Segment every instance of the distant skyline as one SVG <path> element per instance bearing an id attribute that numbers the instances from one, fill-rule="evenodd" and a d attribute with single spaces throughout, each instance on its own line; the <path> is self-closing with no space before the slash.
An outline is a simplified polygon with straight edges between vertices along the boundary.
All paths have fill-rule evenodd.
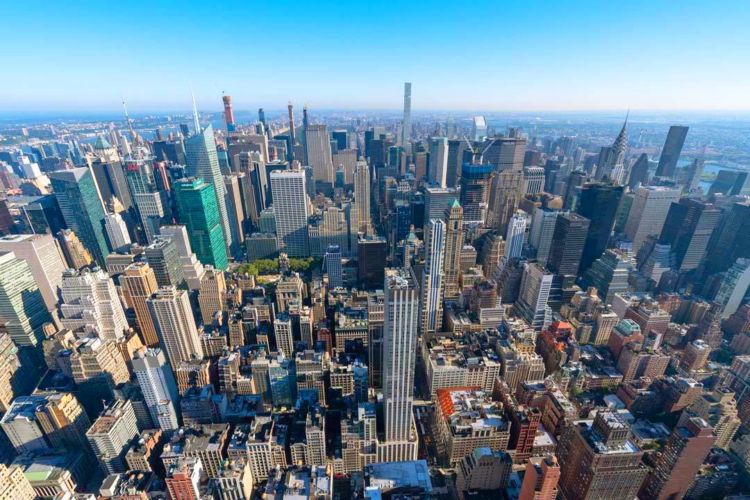
<path id="1" fill-rule="evenodd" d="M 201 111 L 219 111 L 222 91 L 232 95 L 236 109 L 281 108 L 289 101 L 316 109 L 398 110 L 403 102 L 403 81 L 413 83 L 412 104 L 415 114 L 422 110 L 548 111 L 645 110 L 694 110 L 739 112 L 750 110 L 750 65 L 744 64 L 750 51 L 750 34 L 745 23 L 750 16 L 750 1 L 630 1 L 623 3 L 594 1 L 478 2 L 398 2 L 382 4 L 323 2 L 173 2 L 50 2 L 35 0 L 4 5 L 4 78 L 0 79 L 0 115 L 43 112 L 90 113 L 117 111 L 125 98 L 132 113 L 187 111 L 192 84 Z"/>

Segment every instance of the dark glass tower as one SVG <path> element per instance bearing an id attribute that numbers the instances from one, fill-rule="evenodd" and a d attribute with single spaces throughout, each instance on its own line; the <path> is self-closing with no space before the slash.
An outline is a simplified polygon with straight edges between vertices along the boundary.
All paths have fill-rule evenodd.
<path id="1" fill-rule="evenodd" d="M 711 236 L 720 219 L 720 211 L 711 204 L 703 202 L 697 199 L 683 198 L 677 203 L 672 202 L 658 243 L 670 245 L 675 258 L 675 265 L 678 270 L 685 271 L 697 268 L 704 256 Z"/>
<path id="2" fill-rule="evenodd" d="M 617 212 L 624 190 L 623 186 L 601 183 L 587 183 L 582 187 L 576 211 L 580 215 L 587 218 L 590 222 L 581 260 L 580 271 L 582 272 L 589 268 L 594 261 L 599 258 L 607 247 Z"/>
<path id="3" fill-rule="evenodd" d="M 547 266 L 549 270 L 563 276 L 577 276 L 590 224 L 588 219 L 576 213 L 560 214 L 557 218 L 551 246 L 551 250 Z"/>
<path id="4" fill-rule="evenodd" d="M 493 171 L 493 166 L 489 164 L 482 165 L 465 163 L 462 167 L 461 180 L 460 203 L 464 210 L 464 221 L 483 221 L 486 210 L 487 197 L 487 193 L 490 176 Z"/>
<path id="5" fill-rule="evenodd" d="M 707 261 L 706 272 L 711 274 L 727 270 L 740 257 L 750 257 L 750 203 L 735 203 L 724 218 L 711 241 Z"/>
<path id="6" fill-rule="evenodd" d="M 670 127 L 660 158 L 656 172 L 656 176 L 663 177 L 673 177 L 676 170 L 677 165 L 685 140 L 689 127 L 675 125 Z"/>

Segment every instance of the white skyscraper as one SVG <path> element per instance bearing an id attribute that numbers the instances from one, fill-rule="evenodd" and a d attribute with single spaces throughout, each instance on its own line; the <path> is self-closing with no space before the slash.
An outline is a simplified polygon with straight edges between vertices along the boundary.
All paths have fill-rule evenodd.
<path id="1" fill-rule="evenodd" d="M 444 221 L 439 219 L 431 219 L 428 223 L 425 233 L 425 263 L 422 278 L 420 309 L 420 329 L 422 335 L 434 333 L 442 328 L 444 281 L 444 265 L 446 242 L 446 225 Z"/>
<path id="2" fill-rule="evenodd" d="M 329 283 L 330 288 L 343 287 L 343 280 L 342 259 L 341 248 L 337 245 L 330 245 L 327 249 L 324 259 L 325 270 L 328 275 Z"/>
<path id="3" fill-rule="evenodd" d="M 276 225 L 278 248 L 292 257 L 305 257 L 309 255 L 308 229 L 309 205 L 306 190 L 306 181 L 304 172 L 297 170 L 271 171 L 270 177 Z"/>
<path id="4" fill-rule="evenodd" d="M 123 472 L 127 471 L 127 464 L 125 460 L 125 454 L 132 441 L 138 434 L 136 415 L 131 400 L 115 400 L 111 405 L 107 407 L 87 431 L 86 436 L 103 470 L 108 474 Z"/>
<path id="5" fill-rule="evenodd" d="M 131 240 L 128 231 L 127 225 L 122 217 L 119 213 L 109 213 L 105 215 L 104 222 L 104 226 L 111 249 L 113 252 L 126 251 L 131 244 Z"/>
<path id="6" fill-rule="evenodd" d="M 289 315 L 285 313 L 280 313 L 276 318 L 273 323 L 277 349 L 283 353 L 286 358 L 293 359 L 294 357 L 294 351 L 293 328 L 292 321 Z"/>
<path id="7" fill-rule="evenodd" d="M 632 242 L 632 252 L 636 254 L 648 236 L 661 234 L 671 203 L 680 201 L 681 189 L 658 186 L 638 187 L 629 213 L 624 232 Z"/>
<path id="8" fill-rule="evenodd" d="M 430 143 L 429 172 L 428 179 L 430 184 L 436 186 L 443 188 L 447 187 L 448 150 L 448 139 L 444 137 L 436 137 L 431 139 Z"/>
<path id="9" fill-rule="evenodd" d="M 58 297 L 58 292 L 62 283 L 62 275 L 67 266 L 57 241 L 51 234 L 38 234 L 32 235 L 20 234 L 18 235 L 7 235 L 0 238 L 0 251 L 12 251 L 16 257 L 27 262 L 35 281 L 39 288 L 47 308 L 51 311 L 57 307 Z"/>
<path id="10" fill-rule="evenodd" d="M 352 227 L 352 231 L 370 233 L 370 177 L 367 162 L 363 161 L 358 161 L 354 170 L 354 192 L 356 212 L 356 227 Z"/>
<path id="11" fill-rule="evenodd" d="M 161 237 L 169 239 L 174 242 L 177 248 L 186 281 L 190 290 L 195 290 L 199 289 L 202 276 L 204 272 L 204 267 L 192 250 L 185 225 L 166 225 L 159 228 L 159 233 Z"/>
<path id="12" fill-rule="evenodd" d="M 520 288 L 520 295 L 516 306 L 520 314 L 531 326 L 537 330 L 541 330 L 545 325 L 549 318 L 550 311 L 547 305 L 554 275 L 538 264 L 533 263 L 525 263 Z"/>
<path id="13" fill-rule="evenodd" d="M 63 327 L 73 330 L 82 329 L 88 333 L 97 333 L 103 340 L 118 340 L 124 338 L 124 332 L 128 327 L 123 307 L 116 288 L 112 280 L 105 271 L 98 269 L 84 269 L 80 271 L 69 269 L 63 273 L 62 288 L 62 304 L 60 308 Z"/>
<path id="14" fill-rule="evenodd" d="M 411 82 L 404 82 L 404 108 L 402 126 L 402 131 L 401 144 L 408 153 L 410 150 L 409 146 L 412 132 L 411 117 Z"/>
<path id="15" fill-rule="evenodd" d="M 187 162 L 186 174 L 191 177 L 201 178 L 214 188 L 225 241 L 228 252 L 232 245 L 232 234 L 226 202 L 226 190 L 219 164 L 212 126 L 208 125 L 204 130 L 197 129 L 195 134 L 185 140 L 186 164 Z M 197 111 L 194 110 L 196 126 L 198 126 Z"/>
<path id="16" fill-rule="evenodd" d="M 534 209 L 529 236 L 529 242 L 536 252 L 537 261 L 543 265 L 546 265 L 550 253 L 552 240 L 556 223 L 557 217 L 560 212 L 556 210 L 543 209 L 539 206 Z"/>
<path id="17" fill-rule="evenodd" d="M 385 273 L 385 303 L 383 337 L 383 384 L 385 441 L 378 445 L 378 461 L 400 461 L 416 459 L 417 449 L 416 431 L 412 415 L 416 352 L 417 348 L 417 328 L 419 308 L 418 292 L 412 276 L 402 269 L 387 269 Z"/>
<path id="18" fill-rule="evenodd" d="M 475 116 L 473 119 L 473 140 L 478 141 L 484 140 L 487 136 L 487 127 L 486 120 L 484 116 Z"/>
<path id="19" fill-rule="evenodd" d="M 179 428 L 178 417 L 176 407 L 179 396 L 177 386 L 171 369 L 162 350 L 157 348 L 137 353 L 132 362 L 133 370 L 136 376 L 147 406 L 151 415 L 153 422 L 158 423 L 159 427 L 165 431 L 171 431 Z"/>
<path id="20" fill-rule="evenodd" d="M 162 287 L 147 301 L 161 345 L 164 349 L 171 365 L 175 367 L 183 361 L 203 358 L 203 350 L 198 333 L 187 291 L 177 289 L 173 287 Z"/>
<path id="21" fill-rule="evenodd" d="M 526 225 L 526 217 L 522 213 L 516 212 L 508 223 L 506 234 L 505 256 L 506 260 L 521 256 L 523 249 Z"/>
<path id="22" fill-rule="evenodd" d="M 308 164 L 313 168 L 313 173 L 315 180 L 326 182 L 333 184 L 335 180 L 335 172 L 332 160 L 330 137 L 328 133 L 326 125 L 320 124 L 308 125 L 305 131 L 305 143 L 306 147 Z M 276 198 L 274 193 L 274 203 Z"/>

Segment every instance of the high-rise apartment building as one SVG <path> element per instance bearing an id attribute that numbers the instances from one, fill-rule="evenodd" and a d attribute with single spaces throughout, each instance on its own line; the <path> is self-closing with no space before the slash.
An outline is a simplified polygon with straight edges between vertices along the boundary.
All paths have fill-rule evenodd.
<path id="1" fill-rule="evenodd" d="M 463 217 L 463 209 L 455 198 L 448 208 L 444 210 L 445 230 L 445 242 L 443 272 L 444 292 L 445 299 L 454 299 L 458 297 L 459 293 L 459 285 L 461 254 L 464 242 Z"/>
<path id="2" fill-rule="evenodd" d="M 74 231 L 83 244 L 100 266 L 105 266 L 105 259 L 109 252 L 103 225 L 105 214 L 103 205 L 94 178 L 89 169 L 82 167 L 57 171 L 48 174 L 54 194 L 57 198 L 63 217 L 68 228 Z"/>
<path id="3" fill-rule="evenodd" d="M 132 363 L 134 372 L 148 408 L 153 422 L 158 424 L 161 429 L 168 432 L 179 428 L 177 405 L 179 395 L 176 382 L 171 368 L 167 361 L 162 349 L 156 348 L 144 351 L 137 354 Z"/>
<path id="4" fill-rule="evenodd" d="M 273 194 L 274 211 L 276 215 L 276 229 L 278 248 L 292 257 L 304 257 L 309 255 L 309 245 L 307 225 L 310 213 L 306 187 L 306 180 L 304 172 L 297 170 L 272 171 L 270 175 L 271 183 L 271 190 Z"/>
<path id="5" fill-rule="evenodd" d="M 222 175 L 220 170 L 212 126 L 210 125 L 203 130 L 197 129 L 194 135 L 185 140 L 186 161 L 187 165 L 186 172 L 188 176 L 200 179 L 213 188 L 214 200 L 210 207 L 202 207 L 202 209 L 210 211 L 212 224 L 216 218 L 223 234 L 223 241 L 225 245 L 225 255 L 232 246 L 232 237 L 225 197 L 225 188 Z M 195 205 L 197 200 L 193 199 L 192 202 L 185 200 L 185 204 L 181 206 L 178 200 L 181 217 L 185 217 L 183 210 Z M 226 267 L 223 262 L 207 261 L 216 267 L 222 269 Z M 201 257 L 200 249 L 196 247 L 196 253 Z M 192 241 L 193 247 L 198 246 Z"/>
<path id="6" fill-rule="evenodd" d="M 127 464 L 125 460 L 125 456 L 132 441 L 139 433 L 136 421 L 136 416 L 131 402 L 127 400 L 115 400 L 97 419 L 85 433 L 90 444 L 105 474 L 121 473 L 127 470 Z"/>
<path id="7" fill-rule="evenodd" d="M 147 301 L 161 346 L 164 350 L 171 365 L 176 367 L 183 361 L 194 359 L 201 359 L 203 355 L 203 348 L 201 344 L 187 292 L 173 287 L 164 287 L 157 290 Z"/>
<path id="8" fill-rule="evenodd" d="M 411 82 L 404 82 L 404 105 L 402 125 L 401 146 L 408 150 L 412 135 L 411 114 Z"/>
<path id="9" fill-rule="evenodd" d="M 223 270 L 227 268 L 228 263 L 227 252 L 227 242 L 231 241 L 224 232 L 221 207 L 224 206 L 224 216 L 226 216 L 226 205 L 222 194 L 221 206 L 218 202 L 215 188 L 203 180 L 198 178 L 180 180 L 173 185 L 176 200 L 181 222 L 185 224 L 190 238 L 191 246 L 201 263 L 213 265 L 215 268 Z M 222 181 L 220 190 L 224 191 L 224 185 Z M 227 221 L 227 231 L 232 233 Z"/>
<path id="10" fill-rule="evenodd" d="M 689 127 L 675 125 L 670 127 L 659 161 L 656 172 L 656 177 L 673 177 L 675 173 L 680 155 L 689 129 Z"/>

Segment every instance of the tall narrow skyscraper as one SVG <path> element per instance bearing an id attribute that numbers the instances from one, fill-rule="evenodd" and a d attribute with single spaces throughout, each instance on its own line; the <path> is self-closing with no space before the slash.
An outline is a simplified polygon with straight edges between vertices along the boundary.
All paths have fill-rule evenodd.
<path id="1" fill-rule="evenodd" d="M 226 193 L 225 187 L 219 164 L 212 126 L 210 125 L 203 130 L 198 129 L 194 135 L 185 140 L 186 160 L 187 165 L 186 174 L 191 177 L 200 178 L 213 188 L 216 200 L 216 210 L 223 234 L 223 240 L 228 252 L 232 247 L 233 243 L 225 197 Z M 215 264 L 216 267 L 221 267 Z"/>
<path id="2" fill-rule="evenodd" d="M 309 244 L 307 224 L 309 215 L 309 205 L 306 190 L 306 180 L 304 172 L 296 170 L 271 171 L 271 189 L 273 197 L 273 204 L 276 216 L 276 229 L 278 248 L 292 257 L 305 257 L 309 255 Z"/>
<path id="3" fill-rule="evenodd" d="M 446 225 L 445 248 L 445 256 L 443 268 L 444 282 L 444 297 L 447 299 L 454 299 L 458 297 L 459 293 L 459 283 L 461 256 L 464 241 L 463 222 L 463 209 L 455 198 L 450 206 L 446 208 L 444 214 Z"/>
<path id="4" fill-rule="evenodd" d="M 203 352 L 188 295 L 186 290 L 178 290 L 173 287 L 164 287 L 158 289 L 147 301 L 161 345 L 165 350 L 170 364 L 176 367 L 183 361 L 203 358 Z"/>
<path id="5" fill-rule="evenodd" d="M 559 275 L 573 277 L 577 276 L 583 250 L 589 227 L 589 220 L 575 213 L 568 213 L 557 216 L 548 263 L 548 269 Z"/>
<path id="6" fill-rule="evenodd" d="M 179 428 L 178 415 L 176 407 L 179 396 L 176 382 L 172 370 L 167 362 L 164 354 L 161 349 L 155 348 L 138 353 L 132 362 L 133 368 L 153 422 L 158 424 L 163 431 L 172 431 Z"/>
<path id="7" fill-rule="evenodd" d="M 526 216 L 521 212 L 513 215 L 508 224 L 505 241 L 505 256 L 506 260 L 513 258 L 520 257 L 522 254 L 525 238 L 526 222 Z"/>
<path id="8" fill-rule="evenodd" d="M 589 268 L 594 261 L 599 258 L 607 247 L 614 225 L 617 212 L 624 190 L 622 186 L 600 183 L 588 183 L 583 185 L 577 206 L 577 213 L 589 219 L 590 223 L 586 241 L 581 261 L 580 270 L 582 272 Z"/>
<path id="9" fill-rule="evenodd" d="M 191 246 L 199 259 L 203 264 L 209 264 L 222 271 L 227 268 L 228 262 L 225 242 L 222 238 L 227 236 L 222 230 L 221 213 L 216 195 L 216 190 L 202 179 L 192 178 L 190 179 L 182 179 L 174 184 L 174 191 L 181 222 L 186 225 L 190 239 Z M 222 190 L 224 185 L 222 180 Z"/>
<path id="10" fill-rule="evenodd" d="M 428 181 L 431 185 L 443 188 L 447 187 L 448 152 L 448 139 L 444 137 L 433 137 L 430 142 L 430 149 Z"/>
<path id="11" fill-rule="evenodd" d="M 446 236 L 446 223 L 438 219 L 431 219 L 427 226 L 425 234 L 425 263 L 422 275 L 420 310 L 420 331 L 423 336 L 433 334 L 442 328 L 444 271 L 443 267 L 445 258 Z"/>
<path id="12" fill-rule="evenodd" d="M 114 252 L 122 252 L 127 250 L 131 243 L 126 222 L 119 213 L 105 214 L 104 223 L 105 230 L 108 238 L 110 249 Z"/>
<path id="13" fill-rule="evenodd" d="M 355 206 L 357 223 L 357 227 L 352 229 L 369 235 L 371 225 L 370 220 L 370 185 L 369 168 L 366 161 L 358 161 L 354 170 L 354 188 Z"/>
<path id="14" fill-rule="evenodd" d="M 327 130 L 327 126 L 322 124 L 315 124 L 308 127 L 305 131 L 305 141 L 307 158 L 307 162 L 313 169 L 313 175 L 315 180 L 333 184 L 335 180 L 335 173 L 332 161 L 330 138 Z"/>
<path id="15" fill-rule="evenodd" d="M 120 275 L 119 279 L 125 300 L 135 313 L 136 319 L 141 336 L 144 343 L 149 346 L 154 346 L 158 345 L 158 339 L 152 317 L 147 306 L 146 301 L 158 288 L 156 277 L 153 270 L 148 263 L 142 262 L 137 262 L 130 265 L 125 269 L 124 273 Z"/>
<path id="16" fill-rule="evenodd" d="M 54 194 L 57 198 L 65 222 L 69 229 L 73 230 L 78 237 L 100 266 L 105 266 L 105 258 L 110 253 L 104 232 L 103 222 L 105 215 L 104 209 L 92 173 L 86 168 L 80 167 L 67 170 L 54 171 L 48 174 Z"/>
<path id="17" fill-rule="evenodd" d="M 690 127 L 674 125 L 670 127 L 659 161 L 656 172 L 656 177 L 673 177 L 675 173 L 677 165 L 689 128 Z"/>
<path id="18" fill-rule="evenodd" d="M 400 461 L 416 459 L 417 449 L 416 429 L 413 420 L 413 392 L 415 372 L 415 354 L 417 347 L 417 328 L 419 308 L 418 289 L 411 275 L 401 269 L 387 269 L 385 275 L 385 304 L 383 338 L 383 384 L 385 441 L 378 446 L 378 461 Z"/>
<path id="19" fill-rule="evenodd" d="M 404 82 L 404 109 L 402 125 L 402 132 L 401 143 L 404 148 L 409 151 L 408 147 L 411 139 L 411 98 L 411 82 Z"/>
<path id="20" fill-rule="evenodd" d="M 721 213 L 717 208 L 710 204 L 694 198 L 682 198 L 676 203 L 671 203 L 658 243 L 671 245 L 671 249 L 674 255 L 676 269 L 683 271 L 696 269 L 706 254 L 707 247 L 712 234 L 719 222 Z"/>

